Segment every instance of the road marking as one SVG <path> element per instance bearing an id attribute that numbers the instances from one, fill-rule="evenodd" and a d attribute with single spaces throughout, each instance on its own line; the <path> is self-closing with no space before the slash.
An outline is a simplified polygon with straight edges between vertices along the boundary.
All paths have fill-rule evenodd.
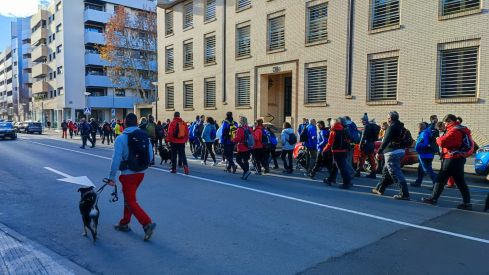
<path id="1" fill-rule="evenodd" d="M 59 175 L 64 177 L 67 178 L 71 177 L 71 176 L 67 174 L 54 169 L 49 167 L 45 167 L 43 168 Z"/>
<path id="2" fill-rule="evenodd" d="M 71 176 L 55 169 L 48 167 L 44 167 L 45 169 L 62 176 L 65 178 L 61 179 L 58 179 L 58 181 L 61 181 L 75 184 L 85 186 L 91 187 L 95 187 L 95 186 L 87 176 L 81 176 L 77 177 Z"/>

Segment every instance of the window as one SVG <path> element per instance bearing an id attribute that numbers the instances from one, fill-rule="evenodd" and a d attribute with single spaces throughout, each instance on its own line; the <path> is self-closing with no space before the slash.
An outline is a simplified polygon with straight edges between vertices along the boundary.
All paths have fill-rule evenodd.
<path id="1" fill-rule="evenodd" d="M 189 3 L 184 5 L 184 19 L 183 26 L 184 30 L 189 28 L 193 27 L 193 2 L 191 2 Z"/>
<path id="2" fill-rule="evenodd" d="M 369 61 L 369 84 L 368 101 L 374 101 L 397 100 L 398 68 L 398 57 L 396 56 L 394 57 L 390 57 L 379 59 L 373 59 Z"/>
<path id="3" fill-rule="evenodd" d="M 204 53 L 204 63 L 207 64 L 212 64 L 216 62 L 216 36 L 214 35 L 206 37 L 205 36 L 204 43 L 204 48 L 205 46 Z"/>
<path id="4" fill-rule="evenodd" d="M 56 39 L 55 33 L 53 33 L 52 36 L 52 41 L 55 41 Z"/>
<path id="5" fill-rule="evenodd" d="M 207 108 L 215 108 L 216 106 L 216 83 L 215 79 L 207 79 L 205 80 L 204 95 L 204 107 Z"/>
<path id="6" fill-rule="evenodd" d="M 60 33 L 58 32 L 62 31 L 62 24 L 61 23 L 57 25 L 56 28 L 56 33 Z"/>
<path id="7" fill-rule="evenodd" d="M 174 88 L 173 84 L 167 84 L 166 87 L 166 109 L 173 109 L 174 107 Z"/>
<path id="8" fill-rule="evenodd" d="M 169 47 L 171 48 L 166 48 L 166 61 L 165 70 L 166 72 L 170 72 L 174 71 L 174 51 L 173 47 Z"/>
<path id="9" fill-rule="evenodd" d="M 392 26 L 398 26 L 400 22 L 400 13 L 399 4 L 400 0 L 372 0 L 372 4 L 373 6 L 371 12 L 372 16 L 371 17 L 371 29 L 374 30 L 380 29 Z"/>
<path id="10" fill-rule="evenodd" d="M 322 66 L 320 67 L 306 68 L 306 91 L 305 100 L 306 104 L 322 103 L 326 103 L 327 81 L 327 66 Z"/>
<path id="11" fill-rule="evenodd" d="M 440 81 L 439 98 L 446 99 L 464 97 L 477 97 L 478 79 L 478 60 L 479 46 L 471 47 L 453 49 L 441 50 L 440 53 Z"/>
<path id="12" fill-rule="evenodd" d="M 168 37 L 168 35 L 173 35 L 174 31 L 173 25 L 174 25 L 173 15 L 173 11 L 170 11 L 166 13 L 165 20 L 165 33 Z"/>
<path id="13" fill-rule="evenodd" d="M 237 46 L 236 53 L 237 57 L 249 56 L 251 52 L 250 49 L 250 41 L 251 43 L 250 36 L 250 31 L 251 27 L 249 25 L 243 27 L 237 28 L 237 40 L 236 44 Z"/>
<path id="14" fill-rule="evenodd" d="M 57 46 L 56 51 L 58 54 L 61 53 L 62 49 L 62 45 L 58 45 L 60 46 Z"/>
<path id="15" fill-rule="evenodd" d="M 480 9 L 480 0 L 441 0 L 442 2 L 442 15 L 449 15 L 467 11 Z"/>
<path id="16" fill-rule="evenodd" d="M 325 4 L 321 4 L 314 6 L 308 7 L 307 14 L 307 21 L 308 19 L 307 28 L 307 43 L 311 43 L 320 41 L 324 41 L 328 39 L 327 25 L 328 7 L 327 3 L 323 3 Z"/>
<path id="17" fill-rule="evenodd" d="M 57 71 L 58 75 L 63 73 L 63 66 L 59 66 L 57 69 Z"/>
<path id="18" fill-rule="evenodd" d="M 245 107 L 250 106 L 250 76 L 248 75 L 239 75 L 237 76 L 236 85 L 236 107 Z"/>
<path id="19" fill-rule="evenodd" d="M 185 69 L 189 69 L 193 68 L 193 42 L 184 42 L 184 64 L 183 68 Z"/>
<path id="20" fill-rule="evenodd" d="M 61 87 L 57 89 L 57 94 L 59 95 L 63 95 L 64 93 L 63 89 L 64 91 L 63 87 Z"/>
<path id="21" fill-rule="evenodd" d="M 55 10 L 58 11 L 61 9 L 61 0 L 60 2 L 56 4 Z"/>
<path id="22" fill-rule="evenodd" d="M 192 109 L 193 107 L 193 83 L 191 82 L 185 82 L 184 85 L 184 109 Z"/>
<path id="23" fill-rule="evenodd" d="M 126 96 L 126 92 L 125 89 L 115 89 L 115 93 L 114 91 L 116 97 L 124 97 Z"/>
<path id="24" fill-rule="evenodd" d="M 285 49 L 285 17 L 284 15 L 273 18 L 268 19 L 268 51 L 271 51 Z"/>
<path id="25" fill-rule="evenodd" d="M 237 0 L 236 7 L 237 10 L 240 11 L 238 10 L 243 10 L 243 9 L 251 7 L 251 0 Z"/>
<path id="26" fill-rule="evenodd" d="M 216 18 L 216 0 L 206 0 L 206 4 L 205 11 L 204 20 L 205 22 L 210 21 Z"/>

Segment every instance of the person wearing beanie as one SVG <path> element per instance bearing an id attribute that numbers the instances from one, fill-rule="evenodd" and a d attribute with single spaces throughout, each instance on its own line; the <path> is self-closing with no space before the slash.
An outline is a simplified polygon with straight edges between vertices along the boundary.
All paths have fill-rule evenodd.
<path id="1" fill-rule="evenodd" d="M 368 158 L 370 165 L 370 173 L 367 178 L 375 179 L 377 170 L 374 151 L 375 146 L 375 142 L 378 136 L 377 129 L 374 125 L 370 123 L 366 112 L 361 119 L 362 123 L 364 127 L 362 133 L 359 145 L 360 155 L 355 175 L 356 177 L 360 177 L 361 173 L 364 169 L 365 162 Z"/>

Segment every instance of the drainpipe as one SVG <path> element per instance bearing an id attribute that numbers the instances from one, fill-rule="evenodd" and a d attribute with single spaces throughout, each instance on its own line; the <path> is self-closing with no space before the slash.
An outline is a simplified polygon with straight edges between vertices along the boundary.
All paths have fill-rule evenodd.
<path id="1" fill-rule="evenodd" d="M 226 69 L 226 36 L 227 38 L 226 30 L 227 32 L 226 24 L 227 4 L 226 5 L 227 0 L 223 0 L 223 10 L 222 29 L 223 33 L 222 38 L 222 86 L 222 99 L 223 105 L 227 105 L 227 96 L 226 85 L 227 81 L 226 76 L 227 78 Z"/>
<path id="2" fill-rule="evenodd" d="M 353 56 L 353 48 L 354 26 L 354 20 L 355 0 L 349 0 L 348 7 L 348 13 L 349 11 L 347 22 L 347 54 L 346 59 L 347 65 L 346 63 L 347 68 L 346 75 L 346 86 L 345 97 L 351 99 L 352 99 L 352 78 Z"/>

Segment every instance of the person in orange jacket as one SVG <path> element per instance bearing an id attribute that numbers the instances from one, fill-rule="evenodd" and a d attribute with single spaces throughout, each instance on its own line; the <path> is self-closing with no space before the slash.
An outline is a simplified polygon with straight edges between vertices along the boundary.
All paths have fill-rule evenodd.
<path id="1" fill-rule="evenodd" d="M 189 169 L 186 157 L 185 150 L 185 145 L 189 138 L 189 130 L 185 122 L 180 118 L 180 113 L 175 111 L 173 120 L 170 124 L 168 131 L 168 134 L 166 138 L 166 142 L 170 143 L 171 147 L 171 162 L 172 164 L 171 173 L 176 173 L 177 160 L 177 156 L 180 161 L 182 161 L 185 174 L 189 174 Z"/>

